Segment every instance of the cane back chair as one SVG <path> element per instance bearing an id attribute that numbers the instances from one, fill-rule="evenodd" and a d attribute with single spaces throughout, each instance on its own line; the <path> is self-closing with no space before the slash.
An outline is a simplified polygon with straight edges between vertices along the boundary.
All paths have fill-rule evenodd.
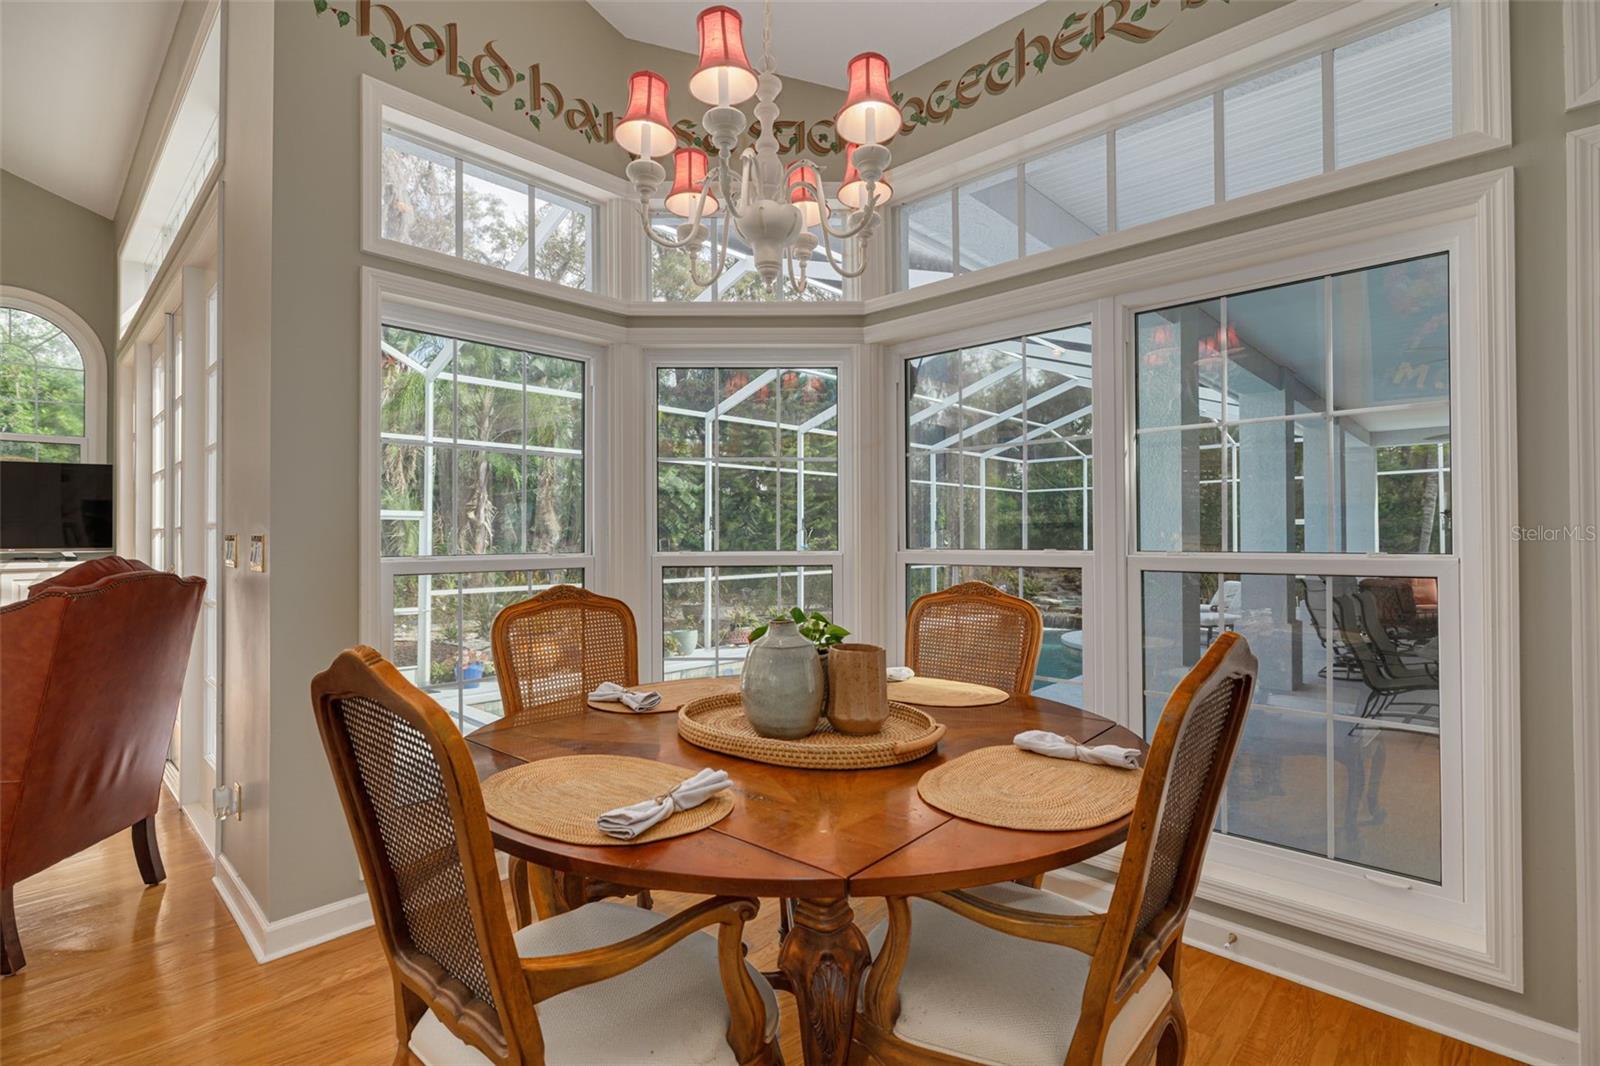
<path id="1" fill-rule="evenodd" d="M 669 919 L 614 903 L 597 903 L 532 924 L 513 935 L 503 902 L 488 823 L 472 758 L 447 713 L 371 648 L 359 647 L 342 653 L 310 686 L 315 716 L 356 848 L 395 990 L 398 1064 L 636 1062 L 669 1053 L 673 1062 L 759 1064 L 776 1063 L 777 1001 L 763 978 L 743 961 L 742 930 L 759 906 L 754 898 L 711 898 Z M 717 941 L 689 934 L 716 925 Z"/>
<path id="2" fill-rule="evenodd" d="M 986 685 L 1021 695 L 1029 692 L 1040 654 L 1043 627 L 1040 612 L 1030 603 L 982 581 L 969 581 L 917 598 L 907 616 L 906 663 L 919 675 Z"/>
<path id="3" fill-rule="evenodd" d="M 587 695 L 606 681 L 630 687 L 639 683 L 636 623 L 630 608 L 624 602 L 569 585 L 557 585 L 502 610 L 492 624 L 492 641 L 497 680 L 502 698 L 503 724 L 514 726 L 585 713 Z M 611 896 L 636 896 L 638 905 L 647 910 L 653 905 L 650 891 L 626 888 L 534 867 L 512 856 L 509 869 L 519 924 Z"/>
<path id="4" fill-rule="evenodd" d="M 1225 779 L 1252 696 L 1258 665 L 1242 636 L 1224 631 L 1173 692 L 1162 714 L 1145 764 L 1116 886 L 1106 914 L 1086 914 L 1060 895 L 1012 883 L 887 901 L 889 920 L 868 938 L 875 951 L 855 1040 L 867 1059 L 894 1066 L 983 1062 L 1030 1066 L 1181 1062 L 1187 1037 L 1180 982 L 1181 937 Z"/>
<path id="5" fill-rule="evenodd" d="M 557 585 L 500 611 L 492 626 L 493 655 L 507 724 L 524 724 L 584 713 L 587 694 L 606 681 L 628 686 L 639 684 L 637 637 L 634 615 L 624 602 L 569 585 Z"/>

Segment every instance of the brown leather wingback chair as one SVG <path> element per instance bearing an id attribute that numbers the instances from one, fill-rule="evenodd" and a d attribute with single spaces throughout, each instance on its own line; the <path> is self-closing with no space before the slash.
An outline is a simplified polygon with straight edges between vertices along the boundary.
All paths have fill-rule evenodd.
<path id="1" fill-rule="evenodd" d="M 164 769 L 205 582 L 199 578 L 183 578 L 114 556 L 81 564 L 31 589 L 29 599 L 0 608 L 0 896 L 0 973 L 13 974 L 25 965 L 13 910 L 13 888 L 20 881 L 130 826 L 135 856 L 147 885 L 164 879 L 154 826 Z"/>

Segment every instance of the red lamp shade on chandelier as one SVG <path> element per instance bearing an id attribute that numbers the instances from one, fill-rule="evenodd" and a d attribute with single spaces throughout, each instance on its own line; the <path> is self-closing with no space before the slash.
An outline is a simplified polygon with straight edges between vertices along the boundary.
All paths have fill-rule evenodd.
<path id="1" fill-rule="evenodd" d="M 803 227 L 808 229 L 815 226 L 820 222 L 822 215 L 821 207 L 812 191 L 812 187 L 820 187 L 820 179 L 817 171 L 809 166 L 802 165 L 794 169 L 789 175 L 790 201 L 800 208 Z"/>
<path id="2" fill-rule="evenodd" d="M 861 209 L 867 202 L 866 183 L 861 177 L 853 161 L 853 156 L 858 146 L 854 144 L 846 144 L 846 167 L 843 180 L 837 194 L 839 201 L 851 209 Z M 877 181 L 873 194 L 876 206 L 881 207 L 892 198 L 892 189 L 886 176 Z"/>
<path id="3" fill-rule="evenodd" d="M 854 57 L 847 66 L 848 92 L 846 103 L 835 119 L 836 133 L 846 141 L 855 144 L 881 144 L 891 139 L 899 130 L 901 115 L 891 96 L 889 63 L 880 53 L 868 52 Z"/>
<path id="4" fill-rule="evenodd" d="M 708 168 L 708 158 L 705 152 L 697 148 L 678 148 L 674 153 L 675 176 L 673 185 L 664 203 L 668 211 L 683 218 L 691 218 Z M 701 217 L 709 217 L 717 213 L 719 206 L 713 191 L 708 190 Z"/>
<path id="5" fill-rule="evenodd" d="M 666 155 L 676 148 L 676 138 L 667 115 L 667 82 L 662 76 L 650 71 L 640 71 L 631 75 L 629 81 L 629 105 L 623 120 L 616 128 L 614 134 L 615 142 L 626 151 L 641 158 Z"/>
<path id="6" fill-rule="evenodd" d="M 695 98 L 712 106 L 736 106 L 748 100 L 757 90 L 758 80 L 746 55 L 742 34 L 742 19 L 737 11 L 727 6 L 718 5 L 703 10 L 698 17 L 700 56 L 699 66 L 689 81 L 689 90 Z"/>

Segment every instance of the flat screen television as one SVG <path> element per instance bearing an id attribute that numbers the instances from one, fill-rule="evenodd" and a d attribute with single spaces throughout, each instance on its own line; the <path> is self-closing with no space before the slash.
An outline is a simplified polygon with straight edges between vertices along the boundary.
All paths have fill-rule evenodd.
<path id="1" fill-rule="evenodd" d="M 107 464 L 0 461 L 0 552 L 68 552 L 110 550 L 114 548 L 113 503 L 113 467 Z"/>

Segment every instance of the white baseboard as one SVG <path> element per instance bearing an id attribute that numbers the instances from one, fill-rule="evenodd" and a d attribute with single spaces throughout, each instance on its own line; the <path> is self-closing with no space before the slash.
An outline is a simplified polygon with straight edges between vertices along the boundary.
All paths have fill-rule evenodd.
<path id="1" fill-rule="evenodd" d="M 1581 1062 L 1577 1032 L 1263 932 L 1231 926 L 1192 909 L 1186 926 L 1185 943 L 1476 1046 L 1534 1064 L 1564 1066 Z M 1110 904 L 1111 884 L 1065 868 L 1046 874 L 1046 888 L 1102 911 Z"/>
<path id="2" fill-rule="evenodd" d="M 166 761 L 163 765 L 163 782 L 164 786 L 174 800 L 181 802 L 180 779 L 179 767 L 170 761 Z"/>
<path id="3" fill-rule="evenodd" d="M 265 963 L 369 926 L 374 922 L 370 902 L 365 893 L 274 921 L 269 921 L 225 854 L 218 859 L 213 884 L 230 912 L 258 962 Z"/>

